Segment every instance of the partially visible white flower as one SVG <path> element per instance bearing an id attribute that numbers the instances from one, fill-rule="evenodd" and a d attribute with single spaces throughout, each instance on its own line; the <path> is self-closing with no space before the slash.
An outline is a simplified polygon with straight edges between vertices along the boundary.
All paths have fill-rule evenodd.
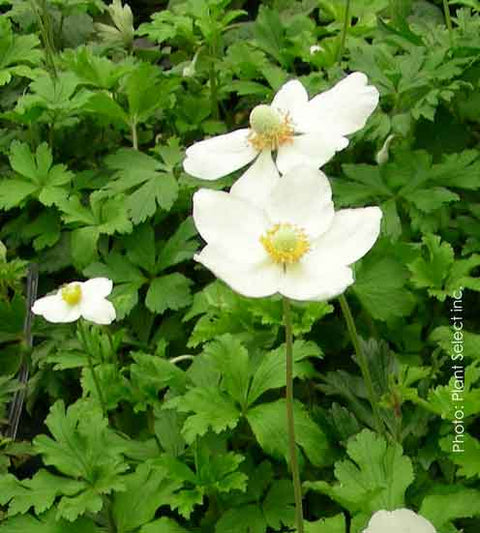
<path id="1" fill-rule="evenodd" d="M 295 168 L 278 180 L 261 208 L 244 199 L 225 192 L 202 189 L 195 193 L 193 216 L 197 229 L 208 245 L 195 258 L 238 293 L 248 297 L 265 297 L 278 293 L 298 301 L 325 300 L 341 294 L 354 280 L 350 265 L 366 254 L 376 241 L 380 230 L 381 210 L 377 207 L 346 209 L 334 212 L 329 181 L 321 171 L 307 166 Z"/>
<path id="2" fill-rule="evenodd" d="M 377 89 L 368 85 L 367 77 L 363 73 L 357 72 L 348 76 L 329 90 L 316 96 L 309 101 L 307 92 L 298 80 L 289 81 L 278 91 L 270 105 L 257 105 L 250 114 L 250 127 L 241 129 L 195 143 L 187 149 L 183 165 L 187 173 L 201 179 L 214 180 L 229 174 L 245 166 L 257 158 L 258 154 L 266 154 L 263 163 L 274 167 L 270 154 L 276 152 L 276 165 L 282 174 L 299 165 L 310 165 L 317 168 L 326 163 L 336 152 L 345 148 L 349 142 L 346 136 L 362 128 L 366 121 L 377 105 L 379 97 Z"/>
<path id="3" fill-rule="evenodd" d="M 390 145 L 393 140 L 396 136 L 394 134 L 390 134 L 386 139 L 381 149 L 377 153 L 375 158 L 378 165 L 382 165 L 388 162 L 389 158 L 389 151 Z"/>
<path id="4" fill-rule="evenodd" d="M 388 511 L 382 510 L 375 513 L 372 517 L 367 527 L 362 533 L 436 533 L 435 529 L 431 523 L 423 517 L 408 509 L 400 509 L 393 511 Z"/>
<path id="5" fill-rule="evenodd" d="M 31 311 L 35 314 L 42 315 L 48 322 L 59 323 L 63 323 L 76 321 L 81 317 L 91 322 L 98 324 L 110 324 L 116 319 L 116 313 L 113 304 L 105 298 L 112 292 L 113 284 L 110 279 L 100 277 L 91 279 L 85 282 L 72 282 L 62 287 L 54 294 L 43 297 L 35 301 Z"/>
<path id="6" fill-rule="evenodd" d="M 310 55 L 314 55 L 316 53 L 320 51 L 324 51 L 324 49 L 322 46 L 318 45 L 311 45 L 309 49 Z"/>

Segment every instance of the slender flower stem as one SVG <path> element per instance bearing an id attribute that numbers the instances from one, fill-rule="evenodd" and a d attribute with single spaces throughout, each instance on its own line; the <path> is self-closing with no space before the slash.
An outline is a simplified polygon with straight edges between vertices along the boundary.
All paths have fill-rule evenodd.
<path id="1" fill-rule="evenodd" d="M 303 522 L 302 493 L 297 456 L 294 419 L 293 400 L 293 338 L 291 312 L 290 301 L 284 296 L 283 301 L 284 321 L 286 337 L 286 408 L 288 432 L 290 459 L 295 501 L 295 518 L 297 533 L 304 533 Z"/>
<path id="2" fill-rule="evenodd" d="M 443 0 L 443 6 L 446 25 L 449 33 L 450 43 L 451 47 L 453 44 L 453 28 L 448 1 L 449 0 Z"/>
<path id="3" fill-rule="evenodd" d="M 81 323 L 79 323 L 78 332 L 79 330 L 80 337 L 87 355 L 88 364 L 96 390 L 101 406 L 104 417 L 107 413 L 106 404 L 104 398 L 95 368 L 93 363 L 93 359 L 89 347 L 86 336 L 85 326 Z"/>
<path id="4" fill-rule="evenodd" d="M 375 424 L 377 431 L 384 434 L 384 427 L 379 412 L 372 379 L 367 359 L 362 349 L 353 317 L 348 302 L 343 294 L 338 297 L 351 339 L 363 377 L 367 392 L 374 416 Z"/>
<path id="5" fill-rule="evenodd" d="M 132 146 L 134 150 L 138 150 L 138 140 L 137 125 L 136 118 L 133 118 L 131 122 L 131 130 L 132 142 Z"/>
<path id="6" fill-rule="evenodd" d="M 337 52 L 337 62 L 341 62 L 340 61 L 342 57 L 345 46 L 346 37 L 348 32 L 348 28 L 350 27 L 350 6 L 351 0 L 346 0 L 345 12 L 342 30 L 340 38 L 340 43 Z"/>

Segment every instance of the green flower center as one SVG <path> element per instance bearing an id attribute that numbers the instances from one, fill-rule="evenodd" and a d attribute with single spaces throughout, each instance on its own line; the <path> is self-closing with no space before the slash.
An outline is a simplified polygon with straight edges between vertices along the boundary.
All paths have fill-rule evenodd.
<path id="1" fill-rule="evenodd" d="M 262 135 L 267 134 L 271 134 L 279 130 L 282 126 L 284 120 L 278 112 L 269 105 L 257 105 L 252 111 L 250 115 L 250 124 L 255 133 Z"/>
<path id="2" fill-rule="evenodd" d="M 282 264 L 288 264 L 297 263 L 308 251 L 310 247 L 307 237 L 303 229 L 297 227 L 291 224 L 286 223 L 284 224 L 275 224 L 265 235 L 260 238 L 261 243 L 274 262 Z"/>
<path id="3" fill-rule="evenodd" d="M 82 292 L 81 287 L 79 284 L 65 286 L 61 290 L 61 295 L 63 300 L 68 304 L 72 306 L 77 305 L 80 301 L 82 297 Z"/>

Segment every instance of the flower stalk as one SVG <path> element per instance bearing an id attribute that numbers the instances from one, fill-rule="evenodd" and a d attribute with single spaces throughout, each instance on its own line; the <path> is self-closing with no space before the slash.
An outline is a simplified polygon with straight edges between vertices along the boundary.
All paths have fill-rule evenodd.
<path id="1" fill-rule="evenodd" d="M 348 31 L 349 26 L 350 28 L 350 0 L 346 0 L 345 11 L 343 25 L 340 37 L 340 42 L 337 53 L 337 62 L 340 62 L 344 51 L 346 38 Z"/>
<path id="2" fill-rule="evenodd" d="M 286 409 L 290 462 L 294 492 L 295 506 L 295 521 L 297 533 L 304 533 L 303 522 L 302 493 L 299 471 L 297 456 L 294 419 L 293 398 L 293 338 L 291 312 L 290 300 L 284 296 L 283 303 L 286 349 Z"/>
<path id="3" fill-rule="evenodd" d="M 375 397 L 373 382 L 369 368 L 367 359 L 360 344 L 360 341 L 351 310 L 345 296 L 341 293 L 339 300 L 353 346 L 356 354 L 357 360 L 361 370 L 363 378 L 367 391 L 368 398 L 372 408 L 376 430 L 380 433 L 384 433 L 384 427 L 379 413 L 377 401 Z"/>
<path id="4" fill-rule="evenodd" d="M 443 6 L 445 21 L 447 28 L 449 33 L 450 45 L 453 46 L 453 28 L 450 11 L 449 7 L 448 0 L 443 0 Z"/>

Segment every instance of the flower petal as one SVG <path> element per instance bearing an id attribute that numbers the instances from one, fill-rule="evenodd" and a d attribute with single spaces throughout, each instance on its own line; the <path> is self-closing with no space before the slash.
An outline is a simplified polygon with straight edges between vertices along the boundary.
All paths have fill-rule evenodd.
<path id="1" fill-rule="evenodd" d="M 113 283 L 110 279 L 103 277 L 99 277 L 97 278 L 93 278 L 81 284 L 82 294 L 84 297 L 89 298 L 90 296 L 94 296 L 104 298 L 108 296 L 112 291 L 113 287 Z"/>
<path id="2" fill-rule="evenodd" d="M 267 256 L 262 260 L 256 263 L 246 264 L 230 260 L 225 255 L 222 250 L 211 246 L 207 246 L 193 258 L 201 263 L 215 274 L 218 278 L 222 280 L 235 291 L 244 296 L 253 298 L 269 296 L 278 292 L 283 274 L 282 267 L 272 262 Z"/>
<path id="3" fill-rule="evenodd" d="M 231 173 L 246 165 L 256 157 L 258 153 L 248 141 L 249 129 L 241 129 L 230 133 L 218 136 L 195 143 L 186 150 L 186 158 L 183 163 L 184 171 L 195 177 L 208 180 L 215 180 Z"/>
<path id="4" fill-rule="evenodd" d="M 222 249 L 232 260 L 236 260 L 246 264 L 260 261 L 265 257 L 266 253 L 260 241 L 260 237 L 268 227 L 268 221 L 265 214 L 255 206 L 244 200 L 222 191 L 216 191 L 201 189 L 194 194 L 193 201 L 193 216 L 195 224 L 199 232 L 206 242 Z"/>
<path id="5" fill-rule="evenodd" d="M 277 155 L 276 164 L 280 172 L 284 174 L 297 166 L 306 164 L 316 168 L 320 167 L 330 160 L 336 152 L 345 148 L 348 144 L 348 139 L 337 135 L 330 135 L 324 132 L 318 132 L 309 134 L 294 136 L 292 142 L 284 144 L 280 146 Z"/>
<path id="6" fill-rule="evenodd" d="M 342 80 L 331 89 L 318 95 L 311 99 L 307 106 L 310 131 L 317 131 L 328 132 L 330 136 L 344 136 L 355 132 L 364 127 L 367 120 L 378 104 L 379 98 L 379 91 L 373 86 L 369 86 L 367 77 L 363 73 L 355 72 Z"/>
<path id="7" fill-rule="evenodd" d="M 271 194 L 265 209 L 272 224 L 279 223 L 289 223 L 294 224 L 306 231 L 311 239 L 316 238 L 327 230 L 332 222 L 334 214 L 334 208 L 331 198 L 331 188 L 327 177 L 319 170 L 306 166 L 299 166 L 290 171 L 281 178 Z"/>
<path id="8" fill-rule="evenodd" d="M 380 224 L 382 216 L 382 212 L 380 208 L 376 207 L 366 207 L 368 208 L 345 209 L 339 211 L 335 213 L 332 223 L 327 232 L 320 237 L 314 244 L 313 254 L 323 257 L 325 261 L 346 265 L 350 265 L 365 255 L 371 248 L 377 239 L 380 232 Z"/>
<path id="9" fill-rule="evenodd" d="M 389 511 L 382 510 L 375 513 L 370 520 L 367 529 L 362 533 L 384 533 L 388 531 L 390 533 L 404 533 L 408 532 L 423 533 L 436 533 L 436 530 L 428 520 L 412 511 L 407 509 L 397 509 L 399 510 Z"/>
<path id="10" fill-rule="evenodd" d="M 73 306 L 64 301 L 61 295 L 61 289 L 54 295 L 49 295 L 41 298 L 35 301 L 31 311 L 35 314 L 43 316 L 48 321 L 54 323 L 63 323 L 74 322 L 81 316 L 79 304 Z"/>
<path id="11" fill-rule="evenodd" d="M 308 254 L 303 260 L 296 264 L 288 265 L 286 269 L 280 291 L 285 296 L 292 299 L 300 301 L 308 301 L 327 300 L 337 296 L 345 291 L 347 287 L 354 282 L 353 274 L 349 267 L 341 265 L 327 264 L 323 263 L 318 255 Z"/>
<path id="12" fill-rule="evenodd" d="M 263 207 L 272 190 L 279 181 L 279 173 L 273 161 L 270 151 L 262 151 L 254 163 L 234 184 L 231 188 L 230 193 L 237 197 L 242 198 L 259 207 Z"/>
<path id="13" fill-rule="evenodd" d="M 112 303 L 104 298 L 99 297 L 95 298 L 89 297 L 90 298 L 85 297 L 80 304 L 81 310 L 81 315 L 87 320 L 97 324 L 106 325 L 110 324 L 116 319 L 116 312 Z"/>
<path id="14" fill-rule="evenodd" d="M 295 124 L 295 116 L 303 116 L 303 110 L 308 101 L 308 95 L 306 90 L 300 81 L 296 80 L 291 80 L 283 85 L 276 94 L 271 104 L 271 106 L 279 110 L 284 114 L 289 114 L 290 118 Z"/>

